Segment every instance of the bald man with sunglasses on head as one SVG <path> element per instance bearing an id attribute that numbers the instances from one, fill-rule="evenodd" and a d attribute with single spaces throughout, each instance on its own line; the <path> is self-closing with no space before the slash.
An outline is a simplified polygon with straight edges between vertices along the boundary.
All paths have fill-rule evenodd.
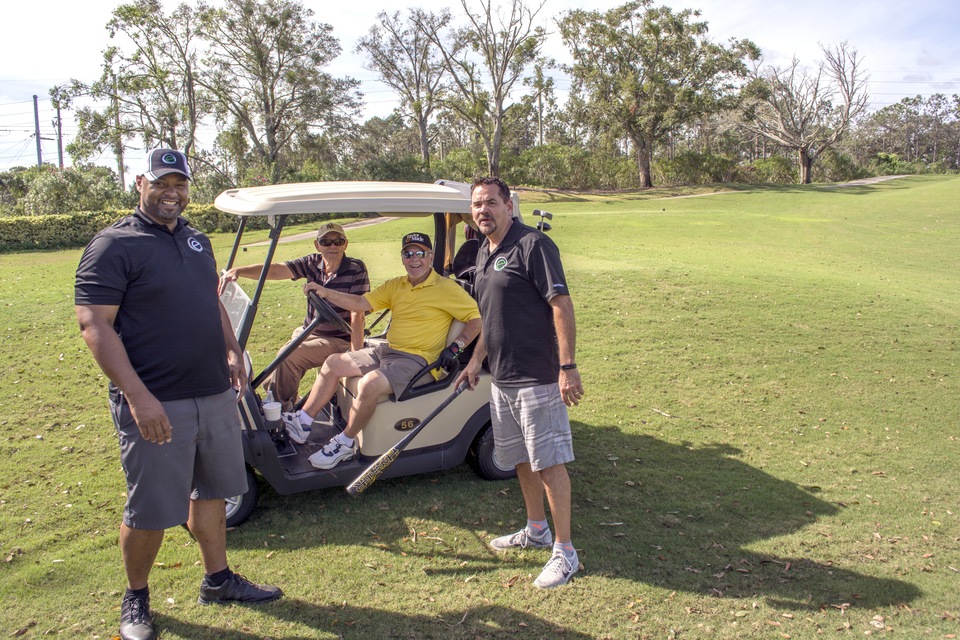
<path id="1" fill-rule="evenodd" d="M 314 242 L 317 252 L 294 260 L 271 264 L 267 274 L 267 280 L 305 279 L 310 283 L 353 295 L 362 295 L 370 290 L 368 273 L 363 261 L 346 256 L 348 242 L 342 225 L 328 221 L 321 226 Z M 335 310 L 351 327 L 350 335 L 331 324 L 321 323 L 314 329 L 313 334 L 297 347 L 268 378 L 263 385 L 282 406 L 284 413 L 293 411 L 298 398 L 301 381 L 307 371 L 321 366 L 330 355 L 364 348 L 364 313 L 347 311 L 334 305 Z M 221 276 L 220 291 L 239 277 L 258 279 L 263 265 L 253 264 L 228 270 Z M 315 317 L 316 312 L 309 303 L 303 325 L 295 329 L 288 344 L 298 338 Z"/>

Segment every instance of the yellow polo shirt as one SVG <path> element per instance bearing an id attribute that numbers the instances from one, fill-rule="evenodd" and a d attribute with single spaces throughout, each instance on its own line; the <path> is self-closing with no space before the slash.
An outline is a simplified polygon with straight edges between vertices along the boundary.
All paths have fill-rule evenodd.
<path id="1" fill-rule="evenodd" d="M 432 270 L 426 281 L 411 287 L 408 275 L 391 279 L 362 296 L 372 305 L 373 310 L 390 309 L 392 314 L 387 336 L 388 343 L 391 348 L 421 356 L 429 363 L 434 361 L 445 347 L 446 337 L 453 319 L 464 322 L 481 317 L 476 301 L 451 279 L 443 278 Z"/>

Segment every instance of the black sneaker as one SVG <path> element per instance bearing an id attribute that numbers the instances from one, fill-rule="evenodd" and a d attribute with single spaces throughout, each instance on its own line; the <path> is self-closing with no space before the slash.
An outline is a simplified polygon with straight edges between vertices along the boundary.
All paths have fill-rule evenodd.
<path id="1" fill-rule="evenodd" d="M 122 640 L 155 640 L 157 635 L 153 626 L 149 605 L 149 597 L 144 597 L 127 594 L 122 601 L 119 633 Z"/>
<path id="2" fill-rule="evenodd" d="M 278 587 L 254 584 L 237 573 L 231 573 L 230 577 L 219 586 L 212 586 L 205 579 L 201 584 L 198 604 L 205 605 L 213 603 L 222 604 L 231 602 L 248 603 L 261 603 L 276 600 L 282 596 L 282 592 Z"/>

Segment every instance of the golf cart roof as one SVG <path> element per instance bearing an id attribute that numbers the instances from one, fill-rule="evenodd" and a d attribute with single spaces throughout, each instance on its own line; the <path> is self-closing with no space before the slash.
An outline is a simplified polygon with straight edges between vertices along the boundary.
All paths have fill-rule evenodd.
<path id="1" fill-rule="evenodd" d="M 329 182 L 294 183 L 226 190 L 216 198 L 214 205 L 222 211 L 240 216 L 252 216 L 321 213 L 367 213 L 374 212 L 394 216 L 431 214 L 439 212 L 452 213 L 470 213 L 470 184 L 445 181 L 433 183 L 356 181 L 333 181 Z"/>

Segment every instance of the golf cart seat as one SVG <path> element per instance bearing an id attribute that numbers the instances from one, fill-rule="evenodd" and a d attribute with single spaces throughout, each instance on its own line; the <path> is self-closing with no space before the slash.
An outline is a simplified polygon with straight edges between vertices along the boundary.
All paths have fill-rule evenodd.
<path id="1" fill-rule="evenodd" d="M 358 443 L 366 455 L 378 455 L 370 451 L 380 449 L 384 452 L 396 443 L 403 421 L 411 416 L 426 415 L 438 402 L 434 393 L 450 389 L 459 371 L 459 366 L 449 372 L 441 371 L 440 379 L 435 379 L 430 372 L 437 363 L 428 363 L 398 397 L 393 393 L 382 394 L 378 399 L 377 413 L 392 409 L 386 405 L 398 406 L 398 421 L 374 420 L 358 435 Z M 337 404 L 344 420 L 346 420 L 353 403 L 357 399 L 360 376 L 341 379 L 337 394 Z M 466 324 L 454 318 L 447 333 L 445 345 L 450 345 L 462 332 Z M 460 357 L 470 357 L 467 352 Z"/>
<path id="2" fill-rule="evenodd" d="M 473 238 L 464 242 L 457 251 L 452 263 L 452 272 L 460 285 L 472 296 L 475 276 L 477 255 L 480 247 L 480 240 Z"/>

